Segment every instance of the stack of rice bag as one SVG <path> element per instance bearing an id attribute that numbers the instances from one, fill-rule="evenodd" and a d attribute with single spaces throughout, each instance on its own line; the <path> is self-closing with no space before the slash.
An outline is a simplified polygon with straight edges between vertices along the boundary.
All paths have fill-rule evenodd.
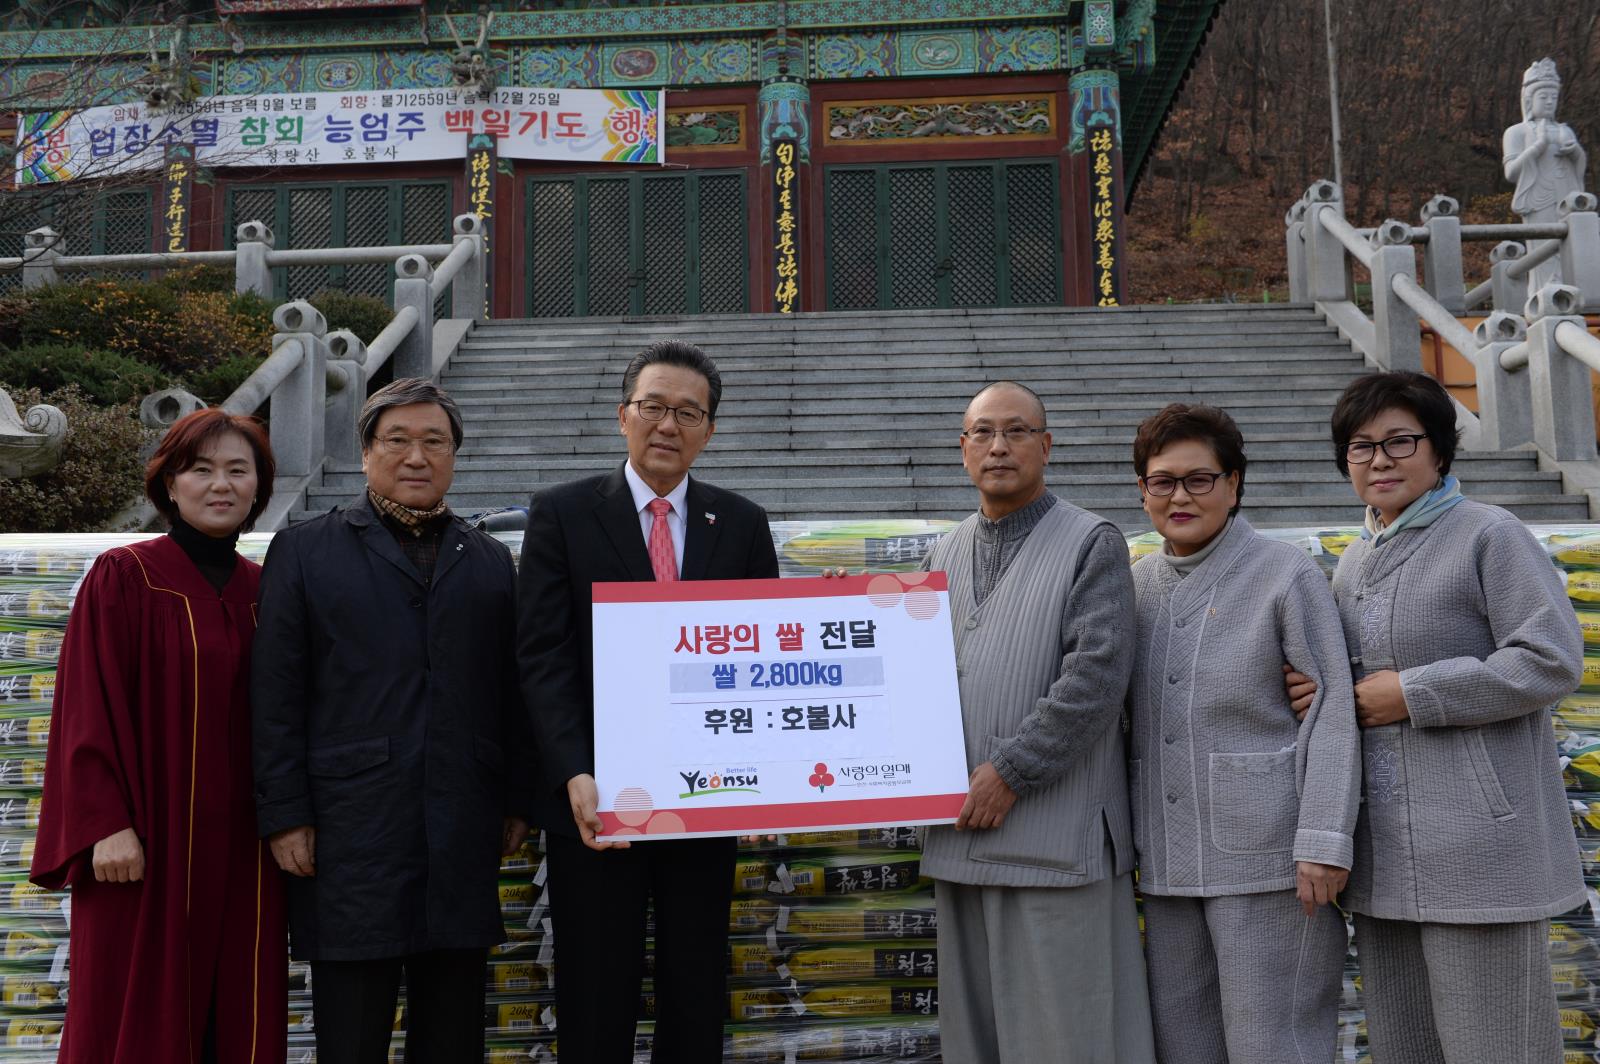
<path id="1" fill-rule="evenodd" d="M 920 871 L 920 832 L 912 827 L 786 835 L 741 851 L 730 918 L 730 1017 L 728 1059 L 743 1064 L 783 1064 L 787 1061 L 932 1062 L 939 1060 L 937 1017 L 938 954 L 932 884 Z"/>
<path id="2" fill-rule="evenodd" d="M 0 536 L 0 1059 L 19 1062 L 55 1061 L 67 1000 L 69 895 L 37 888 L 27 881 L 37 825 L 58 653 L 76 585 L 100 551 L 118 540 L 105 537 Z"/>
<path id="3" fill-rule="evenodd" d="M 1584 635 L 1585 657 L 1582 683 L 1579 690 L 1561 702 L 1554 721 L 1566 786 L 1589 890 L 1590 906 L 1551 922 L 1551 953 L 1565 1044 L 1564 1064 L 1593 1064 L 1600 1059 L 1600 896 L 1595 889 L 1600 883 L 1600 531 L 1591 526 L 1571 527 L 1533 526 L 1533 531 L 1561 571 Z"/>
<path id="4" fill-rule="evenodd" d="M 726 1058 L 735 1064 L 799 1061 L 934 1064 L 939 1061 L 936 922 L 931 882 L 921 874 L 918 828 L 785 835 L 741 847 L 730 914 L 729 993 Z M 54 1061 L 67 999 L 69 895 L 35 889 L 26 878 L 37 820 L 56 659 L 75 587 L 97 554 L 130 538 L 128 536 L 0 536 L 0 1058 L 17 1062 Z M 489 956 L 486 1060 L 496 1064 L 554 1060 L 559 1027 L 554 1005 L 555 969 L 541 835 L 537 833 L 501 866 L 500 895 L 509 941 Z M 1600 887 L 1600 527 L 1533 528 L 1563 573 L 1589 647 L 1582 690 L 1562 702 L 1555 722 L 1575 824 L 1590 883 Z M 774 535 L 784 576 L 814 575 L 826 568 L 914 569 L 951 522 L 906 521 L 775 523 Z M 1567 1043 L 1566 1064 L 1600 1063 L 1600 927 L 1587 909 L 1552 922 L 1551 951 Z M 290 1061 L 315 1062 L 309 971 L 291 963 L 289 1013 Z M 1341 1017 L 1340 1056 L 1345 1062 L 1369 1060 L 1354 951 L 1348 958 Z M 1265 532 L 1302 547 L 1330 574 L 1356 530 L 1287 529 Z M 648 1055 L 655 1005 L 648 958 L 635 1046 Z M 1132 559 L 1160 548 L 1160 538 L 1149 532 L 1128 539 Z M 251 536 L 241 551 L 259 561 L 269 537 Z M 521 534 L 496 533 L 516 554 Z M 393 1060 L 403 1060 L 403 1039 L 397 1037 Z M 403 998 L 395 1022 L 403 1027 Z"/>

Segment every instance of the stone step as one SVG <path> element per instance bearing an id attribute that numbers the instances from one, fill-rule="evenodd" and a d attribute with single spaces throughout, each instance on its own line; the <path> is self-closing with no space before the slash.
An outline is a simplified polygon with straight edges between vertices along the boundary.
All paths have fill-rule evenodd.
<path id="1" fill-rule="evenodd" d="M 887 493 L 875 498 L 827 501 L 808 496 L 792 501 L 780 498 L 760 499 L 771 520 L 848 519 L 858 517 L 907 517 L 961 519 L 973 512 L 974 495 L 944 499 L 908 490 L 902 493 Z M 1252 523 L 1263 526 L 1326 527 L 1353 527 L 1360 523 L 1360 509 L 1353 497 L 1247 496 L 1243 511 Z M 1573 495 L 1542 496 L 1511 494 L 1476 497 L 1481 501 L 1510 509 L 1524 521 L 1579 522 L 1589 519 L 1586 497 Z M 1127 532 L 1150 528 L 1147 515 L 1125 497 L 1082 495 L 1069 500 L 1106 517 Z M 448 500 L 457 511 L 466 514 L 528 504 L 527 491 L 453 491 Z M 355 494 L 317 490 L 311 492 L 306 510 L 296 512 L 294 520 L 301 520 L 342 504 Z"/>
<path id="2" fill-rule="evenodd" d="M 901 397 L 891 394 L 881 398 L 837 398 L 803 394 L 796 397 L 760 398 L 751 402 L 729 403 L 717 412 L 717 432 L 727 432 L 735 424 L 794 422 L 796 434 L 824 429 L 848 414 L 865 413 L 877 416 L 898 416 L 921 426 L 937 426 L 942 421 L 959 427 L 967 397 Z M 1233 410 L 1251 396 L 1217 378 L 1169 380 L 1156 395 L 1150 392 L 1149 382 L 1130 379 L 1096 382 L 1093 397 L 1047 403 L 1052 412 L 1117 408 L 1153 414 L 1169 402 L 1203 402 Z M 616 399 L 605 397 L 585 402 L 575 414 L 572 402 L 539 403 L 509 398 L 504 402 L 472 408 L 467 425 L 470 434 L 481 435 L 506 422 L 527 431 L 536 427 L 571 427 L 586 421 L 616 419 Z M 1255 406 L 1266 405 L 1275 397 L 1280 405 L 1321 405 L 1330 411 L 1347 378 L 1284 379 L 1276 389 L 1257 389 Z"/>
<path id="3" fill-rule="evenodd" d="M 959 427 L 970 398 L 966 391 L 928 394 L 889 392 L 878 398 L 843 395 L 818 387 L 766 392 L 723 405 L 716 416 L 717 431 L 727 433 L 737 424 L 774 424 L 775 418 L 790 424 L 797 435 L 827 426 L 823 419 L 860 414 L 894 416 L 897 424 L 883 427 L 905 431 L 914 426 L 925 428 Z M 469 423 L 487 426 L 506 421 L 528 421 L 573 427 L 589 423 L 614 423 L 620 396 L 595 396 L 587 390 L 551 389 L 533 396 L 454 393 L 458 404 Z M 1274 411 L 1264 407 L 1239 407 L 1231 395 L 1185 391 L 1183 382 L 1174 380 L 1171 388 L 1154 394 L 1123 390 L 1119 394 L 1143 399 L 1136 406 L 1106 412 L 1133 427 L 1171 401 L 1205 402 L 1237 413 L 1239 424 L 1258 424 Z M 1053 431 L 1087 421 L 1105 421 L 1089 410 L 1059 410 L 1053 396 L 1044 395 L 1044 403 L 1051 414 L 1047 424 Z M 1325 421 L 1327 406 L 1295 401 L 1293 408 L 1317 408 L 1317 421 Z M 1258 395 L 1283 394 L 1258 387 Z"/>
<path id="4" fill-rule="evenodd" d="M 870 343 L 859 344 L 860 354 L 833 358 L 824 364 L 797 357 L 811 353 L 802 345 L 762 354 L 763 348 L 742 346 L 714 356 L 725 379 L 780 373 L 819 372 L 828 369 L 872 370 L 892 376 L 919 370 L 961 372 L 979 361 L 986 366 L 1002 367 L 1006 349 L 956 345 L 940 346 L 926 345 L 919 350 L 887 357 Z M 1329 339 L 1319 343 L 1251 347 L 1239 345 L 1155 349 L 1142 347 L 1117 348 L 1105 345 L 1057 346 L 1040 351 L 1017 351 L 1017 366 L 1043 365 L 1050 356 L 1069 365 L 1115 364 L 1166 366 L 1186 359 L 1190 353 L 1203 351 L 1207 360 L 1215 362 L 1252 362 L 1264 360 L 1299 365 L 1307 361 L 1335 359 L 1360 365 L 1362 361 L 1345 345 Z M 516 373 L 535 375 L 579 371 L 621 375 L 631 355 L 629 351 L 609 352 L 602 358 L 588 352 L 552 351 L 509 344 L 460 350 L 445 373 Z"/>
<path id="5" fill-rule="evenodd" d="M 858 327 L 863 323 L 882 325 L 898 324 L 952 327 L 960 324 L 1027 327 L 1043 321 L 1069 321 L 1114 324 L 1165 323 L 1170 324 L 1276 320 L 1327 323 L 1311 304 L 1176 304 L 1110 308 L 1043 306 L 1039 307 L 832 311 L 789 314 L 644 315 L 596 318 L 510 318 L 481 323 L 478 329 L 539 329 L 577 333 L 646 332 L 666 327 L 724 332 L 782 329 L 813 331 Z"/>
<path id="6" fill-rule="evenodd" d="M 689 339 L 715 357 L 738 351 L 775 353 L 796 350 L 848 350 L 849 346 L 882 345 L 900 353 L 913 354 L 913 344 L 929 349 L 1034 350 L 1054 348 L 1153 347 L 1300 346 L 1327 342 L 1338 335 L 1332 328 L 1307 328 L 1288 322 L 1244 325 L 1198 325 L 1178 327 L 1076 326 L 1022 330 L 882 329 L 869 328 L 832 331 L 719 335 L 710 333 L 675 336 L 667 332 L 655 338 Z M 534 350 L 607 352 L 619 357 L 630 357 L 654 338 L 611 335 L 564 334 L 545 331 L 474 331 L 462 344 L 465 351 L 520 345 Z"/>
<path id="7" fill-rule="evenodd" d="M 941 371 L 924 368 L 899 374 L 880 368 L 860 367 L 837 373 L 815 368 L 783 375 L 748 371 L 733 379 L 723 376 L 724 393 L 731 400 L 759 397 L 781 392 L 826 389 L 841 395 L 841 389 L 884 389 L 895 395 L 929 395 L 969 397 L 976 389 L 971 368 L 964 373 L 954 367 Z M 1238 388 L 1247 389 L 1282 380 L 1286 374 L 1282 365 L 1258 362 L 1222 362 L 1197 359 L 1166 363 L 1148 369 L 1122 362 L 1056 364 L 1046 380 L 1027 383 L 1043 396 L 1081 390 L 1082 383 L 1124 380 L 1140 381 L 1148 391 L 1158 394 L 1166 379 L 1207 378 L 1237 382 Z M 621 371 L 611 377 L 612 388 L 591 369 L 560 375 L 543 375 L 530 379 L 516 373 L 481 372 L 475 367 L 459 367 L 441 382 L 460 401 L 478 398 L 477 393 L 538 398 L 554 389 L 588 398 L 608 398 L 595 392 L 620 394 Z M 1353 379 L 1361 369 L 1348 359 L 1323 358 L 1296 364 L 1294 376 Z"/>
<path id="8" fill-rule="evenodd" d="M 726 391 L 716 436 L 696 466 L 697 475 L 749 495 L 778 520 L 910 516 L 964 518 L 977 502 L 961 463 L 957 436 L 967 398 L 986 381 L 1017 378 L 1035 388 L 1046 402 L 1055 442 L 1046 479 L 1062 495 L 1131 529 L 1147 528 L 1131 466 L 1133 434 L 1141 421 L 1169 401 L 1209 402 L 1232 410 L 1244 431 L 1251 460 L 1243 509 L 1256 524 L 1345 527 L 1359 520 L 1360 504 L 1331 461 L 1327 418 L 1341 391 L 1368 367 L 1311 305 L 1248 305 L 1006 309 L 510 320 L 476 326 L 441 377 L 466 415 L 466 435 L 450 500 L 462 512 L 523 505 L 537 488 L 614 469 L 626 456 L 614 419 L 624 367 L 637 351 L 655 339 L 680 338 L 699 343 L 720 364 Z M 1565 493 L 1561 476 L 1539 471 L 1532 451 L 1461 454 L 1455 467 L 1469 496 L 1509 506 L 1526 520 L 1577 521 L 1588 518 L 1587 498 Z M 362 489 L 358 464 L 333 465 L 305 498 L 305 512 L 339 504 Z"/>
<path id="9" fill-rule="evenodd" d="M 1128 415 L 1134 423 L 1161 407 L 1166 400 L 1154 394 L 1122 393 L 1113 395 L 1087 394 L 1081 389 L 1070 389 L 1060 395 L 1045 395 L 1052 419 L 1101 413 Z M 1342 389 L 1330 388 L 1311 391 L 1299 399 L 1287 400 L 1281 391 L 1261 389 L 1214 400 L 1239 416 L 1250 410 L 1315 411 L 1315 420 L 1324 424 Z M 502 422 L 526 422 L 528 417 L 541 413 L 536 404 L 529 402 L 510 412 L 474 412 L 473 424 L 491 425 Z M 615 414 L 615 400 L 601 396 L 593 401 L 600 407 L 608 407 L 605 414 L 593 416 L 610 424 Z M 736 416 L 739 404 L 730 403 L 719 413 L 718 430 L 726 434 L 726 422 Z M 917 419 L 908 418 L 893 426 L 885 426 L 885 431 L 903 431 Z M 944 421 L 947 414 L 930 410 L 926 416 Z M 806 431 L 796 431 L 796 435 L 805 435 Z M 952 422 L 959 430 L 959 420 Z M 469 437 L 474 433 L 468 425 Z"/>
<path id="10" fill-rule="evenodd" d="M 785 457 L 836 465 L 873 465 L 885 462 L 916 464 L 959 461 L 958 436 L 953 428 L 948 435 L 924 436 L 907 441 L 894 434 L 868 430 L 853 434 L 839 433 L 819 438 L 814 434 L 789 435 L 783 431 L 714 438 L 700 460 L 715 465 L 725 457 L 749 456 L 763 461 Z M 620 464 L 624 445 L 615 431 L 578 434 L 536 435 L 529 433 L 470 438 L 461 453 L 461 460 L 528 456 L 530 460 L 555 456 L 608 456 Z M 1333 469 L 1331 447 L 1322 433 L 1312 431 L 1297 439 L 1278 434 L 1253 438 L 1246 452 L 1253 466 L 1267 460 L 1300 460 Z M 1051 463 L 1090 461 L 1131 462 L 1132 434 L 1104 434 L 1057 445 L 1052 448 Z M 1529 460 L 1526 469 L 1536 468 Z"/>
<path id="11" fill-rule="evenodd" d="M 864 410 L 812 414 L 800 409 L 793 414 L 787 403 L 770 403 L 767 410 L 745 406 L 746 414 L 718 416 L 714 447 L 731 451 L 742 446 L 788 446 L 790 441 L 802 446 L 902 446 L 941 446 L 953 444 L 962 429 L 962 407 L 950 405 L 941 413 L 923 407 L 908 411 L 864 405 Z M 586 418 L 558 418 L 540 407 L 475 415 L 466 425 L 469 446 L 492 442 L 502 446 L 524 440 L 538 450 L 565 450 L 565 438 L 614 437 L 618 433 L 615 408 Z M 1325 418 L 1306 422 L 1291 437 L 1308 442 L 1328 443 Z M 1140 405 L 1121 433 L 1131 445 L 1137 420 L 1157 411 L 1156 405 Z M 1251 433 L 1250 447 L 1283 439 L 1283 434 Z M 1055 434 L 1057 446 L 1077 446 L 1081 441 L 1068 430 Z M 1107 443 L 1106 434 L 1098 431 L 1092 442 Z"/>
<path id="12" fill-rule="evenodd" d="M 943 445 L 918 451 L 889 452 L 858 458 L 823 449 L 761 452 L 708 449 L 695 465 L 696 473 L 714 481 L 760 473 L 772 478 L 804 476 L 820 468 L 874 473 L 916 471 L 927 473 L 960 470 L 958 449 L 947 440 Z M 609 447 L 597 445 L 561 452 L 532 452 L 525 449 L 498 453 L 463 450 L 455 462 L 458 475 L 471 471 L 504 473 L 512 480 L 534 475 L 546 480 L 565 480 L 612 470 L 624 460 L 619 439 Z M 1343 483 L 1330 457 L 1316 452 L 1296 455 L 1252 458 L 1247 469 L 1251 481 L 1268 478 L 1292 481 L 1327 480 Z M 1453 470 L 1466 483 L 1497 477 L 1544 477 L 1529 451 L 1458 453 Z M 1115 459 L 1077 457 L 1072 451 L 1056 448 L 1049 461 L 1050 475 L 1132 475 L 1131 448 Z M 360 475 L 359 463 L 328 463 L 327 476 Z"/>
<path id="13" fill-rule="evenodd" d="M 938 470 L 870 468 L 826 475 L 814 465 L 808 467 L 790 467 L 779 473 L 748 468 L 706 468 L 700 472 L 706 480 L 763 501 L 776 492 L 789 499 L 802 492 L 834 500 L 921 488 L 939 494 L 972 490 L 969 478 L 959 467 Z M 457 468 L 451 491 L 482 491 L 557 484 L 582 476 L 608 472 L 611 466 L 563 471 L 531 465 L 521 470 Z M 1335 495 L 1354 502 L 1351 486 L 1337 477 L 1330 465 L 1328 475 L 1312 479 L 1252 470 L 1246 478 L 1246 498 Z M 1462 487 L 1473 496 L 1502 495 L 1554 496 L 1562 494 L 1561 475 L 1554 473 L 1513 473 L 1509 475 L 1467 475 Z M 1131 465 L 1116 473 L 1052 469 L 1047 480 L 1058 492 L 1072 496 L 1089 492 L 1139 498 Z M 351 495 L 362 487 L 365 478 L 357 471 L 326 474 L 321 490 Z"/>
<path id="14" fill-rule="evenodd" d="M 801 355 L 849 357 L 867 355 L 921 360 L 928 357 L 974 355 L 990 358 L 1077 352 L 1183 352 L 1215 349 L 1269 352 L 1328 346 L 1334 339 L 1333 333 L 1273 332 L 1247 336 L 1231 332 L 1197 335 L 1176 333 L 1100 338 L 1079 333 L 1058 337 L 936 340 L 913 335 L 902 339 L 855 337 L 750 343 L 696 343 L 719 364 L 733 357 L 755 361 L 789 360 Z M 614 361 L 623 366 L 644 345 L 610 344 L 533 337 L 517 340 L 466 340 L 460 348 L 464 358 L 520 353 L 531 361 Z"/>

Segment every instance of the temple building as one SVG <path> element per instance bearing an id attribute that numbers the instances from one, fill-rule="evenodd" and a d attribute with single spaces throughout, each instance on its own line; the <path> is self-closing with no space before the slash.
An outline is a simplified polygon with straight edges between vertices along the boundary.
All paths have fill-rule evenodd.
<path id="1" fill-rule="evenodd" d="M 428 0 L 220 0 L 162 5 L 161 23 L 124 0 L 53 4 L 21 0 L 0 33 L 0 98 L 10 112 L 0 130 L 19 149 L 12 208 L 0 213 L 0 256 L 17 254 L 25 230 L 46 223 L 62 233 L 67 254 L 230 248 L 240 222 L 266 222 L 279 249 L 448 242 L 452 216 L 475 210 L 487 221 L 493 317 L 517 317 L 1114 304 L 1124 292 L 1123 211 L 1220 0 L 768 0 L 680 5 L 614 0 L 522 0 L 458 14 Z M 597 158 L 523 157 L 505 138 L 558 138 L 572 89 L 639 106 L 646 148 Z M 67 143 L 72 109 L 91 107 L 106 118 L 84 143 L 111 160 L 140 148 L 190 166 L 158 165 L 106 176 L 49 165 L 46 142 Z M 366 265 L 280 267 L 277 295 L 302 298 L 325 286 L 387 296 L 393 271 Z M 255 150 L 226 157 L 187 153 L 217 134 L 201 115 L 261 108 Z M 450 157 L 415 158 L 422 137 L 403 136 L 407 110 L 443 102 Z M 475 126 L 450 127 L 450 106 L 478 91 L 481 103 Z M 320 105 L 321 152 L 301 136 Z"/>

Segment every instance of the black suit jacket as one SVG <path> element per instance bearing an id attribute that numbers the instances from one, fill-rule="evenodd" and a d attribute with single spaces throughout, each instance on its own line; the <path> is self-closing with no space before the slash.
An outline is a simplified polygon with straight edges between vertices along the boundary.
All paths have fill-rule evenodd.
<path id="1" fill-rule="evenodd" d="M 592 583 L 618 581 L 654 581 L 654 574 L 629 486 L 621 466 L 610 474 L 566 483 L 532 496 L 519 569 L 518 656 L 524 699 L 532 718 L 540 752 L 535 810 L 541 828 L 576 837 L 565 785 L 574 775 L 594 773 Z M 765 511 L 744 497 L 689 477 L 682 580 L 773 578 L 780 573 Z"/>

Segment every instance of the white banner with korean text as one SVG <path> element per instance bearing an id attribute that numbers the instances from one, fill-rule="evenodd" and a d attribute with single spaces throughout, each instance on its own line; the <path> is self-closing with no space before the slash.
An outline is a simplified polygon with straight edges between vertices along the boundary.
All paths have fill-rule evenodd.
<path id="1" fill-rule="evenodd" d="M 660 90 L 498 89 L 488 98 L 451 89 L 433 89 L 205 97 L 178 109 L 153 114 L 142 102 L 18 116 L 16 185 L 34 185 L 160 168 L 168 143 L 193 144 L 197 165 L 208 168 L 408 162 L 465 158 L 467 137 L 474 132 L 494 135 L 500 157 L 584 163 L 660 163 L 664 161 L 664 100 Z"/>
<path id="2" fill-rule="evenodd" d="M 605 583 L 593 586 L 595 747 L 602 839 L 668 838 L 954 822 L 966 797 L 967 769 L 944 572 L 821 579 Z"/>

